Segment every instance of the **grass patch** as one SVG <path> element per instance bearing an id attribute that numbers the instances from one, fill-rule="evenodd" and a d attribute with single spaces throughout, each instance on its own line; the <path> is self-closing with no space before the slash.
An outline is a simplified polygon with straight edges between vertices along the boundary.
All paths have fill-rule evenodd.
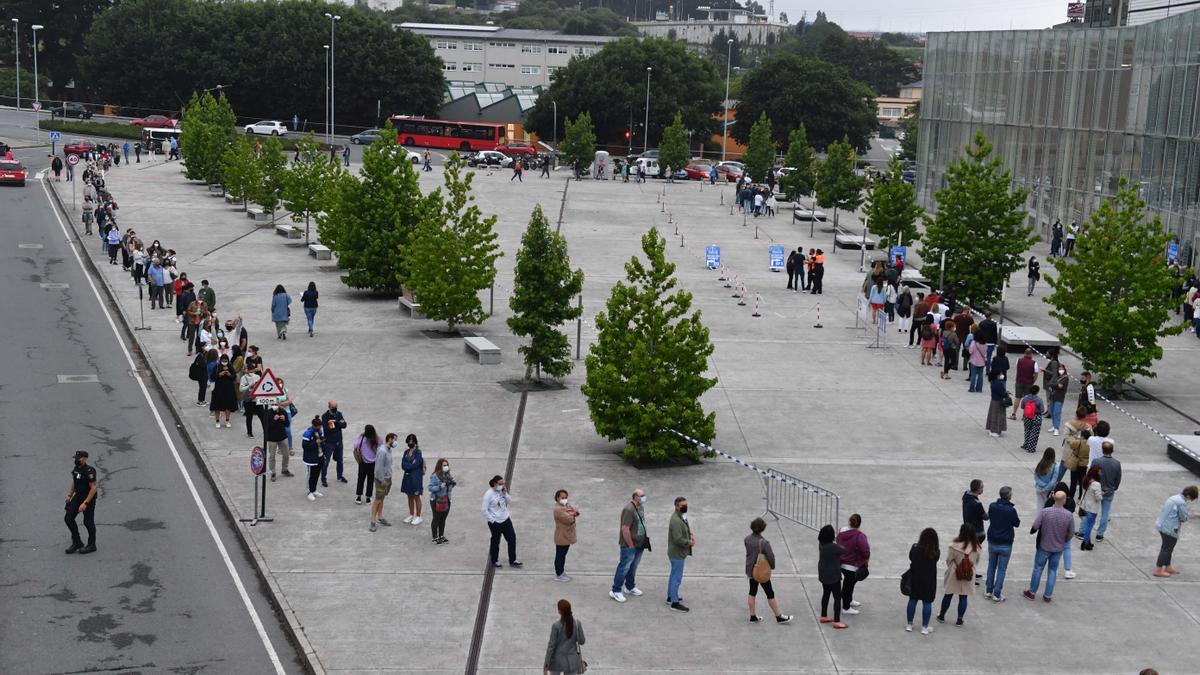
<path id="1" fill-rule="evenodd" d="M 50 131 L 55 131 L 82 136 L 98 136 L 136 140 L 141 140 L 141 128 L 130 125 L 126 123 L 81 121 L 45 120 L 39 122 L 40 129 Z"/>

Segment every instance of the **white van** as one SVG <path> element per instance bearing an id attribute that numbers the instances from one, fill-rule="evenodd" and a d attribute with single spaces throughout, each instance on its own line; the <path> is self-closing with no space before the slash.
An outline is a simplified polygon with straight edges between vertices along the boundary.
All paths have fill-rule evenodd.
<path id="1" fill-rule="evenodd" d="M 149 152 L 160 154 L 166 154 L 170 139 L 174 138 L 178 139 L 181 132 L 179 128 L 144 128 L 142 135 L 142 142 L 145 149 Z"/>
<path id="2" fill-rule="evenodd" d="M 657 158 L 644 157 L 640 157 L 630 165 L 630 174 L 635 175 L 639 167 L 644 167 L 644 172 L 646 177 L 660 177 L 661 170 Z"/>

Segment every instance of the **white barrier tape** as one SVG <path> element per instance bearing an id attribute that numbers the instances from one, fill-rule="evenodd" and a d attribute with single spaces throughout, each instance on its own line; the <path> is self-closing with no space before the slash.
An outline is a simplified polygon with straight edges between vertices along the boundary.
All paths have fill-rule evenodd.
<path id="1" fill-rule="evenodd" d="M 774 474 L 737 457 L 722 451 L 710 445 L 670 428 L 664 428 L 663 430 L 674 434 L 684 439 L 695 446 L 701 447 L 711 452 L 757 473 L 762 476 L 784 484 L 788 484 L 806 491 L 825 496 L 837 496 L 833 493 L 812 485 L 797 482 Z"/>

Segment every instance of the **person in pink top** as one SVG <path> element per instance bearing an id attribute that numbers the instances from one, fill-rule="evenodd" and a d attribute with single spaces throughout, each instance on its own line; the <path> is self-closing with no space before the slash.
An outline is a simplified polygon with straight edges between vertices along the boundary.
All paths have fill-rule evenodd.
<path id="1" fill-rule="evenodd" d="M 857 582 L 867 577 L 870 549 L 867 536 L 859 529 L 861 525 L 861 516 L 856 513 L 850 516 L 848 522 L 849 526 L 841 530 L 836 537 L 836 543 L 845 549 L 840 558 L 843 579 L 841 596 L 842 612 L 851 615 L 858 614 L 861 603 L 853 599 L 853 591 Z"/>

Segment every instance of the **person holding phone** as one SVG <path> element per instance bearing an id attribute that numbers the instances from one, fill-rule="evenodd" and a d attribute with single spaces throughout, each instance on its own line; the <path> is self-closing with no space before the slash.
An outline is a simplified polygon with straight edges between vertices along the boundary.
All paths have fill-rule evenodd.
<path id="1" fill-rule="evenodd" d="M 556 550 L 554 563 L 555 581 L 564 582 L 570 581 L 571 577 L 564 574 L 565 562 L 570 546 L 576 543 L 576 521 L 580 513 L 577 507 L 569 503 L 569 494 L 567 490 L 559 489 L 555 494 L 555 502 L 553 512 L 555 525 L 554 540 Z"/>
<path id="2" fill-rule="evenodd" d="M 499 543 L 501 536 L 506 540 L 510 567 L 519 568 L 524 564 L 517 559 L 516 550 L 516 536 L 508 508 L 511 498 L 508 491 L 505 479 L 497 474 L 489 482 L 489 490 L 483 494 L 482 509 L 491 534 L 489 548 L 489 562 L 496 568 L 503 567 L 498 559 L 499 553 Z"/>

